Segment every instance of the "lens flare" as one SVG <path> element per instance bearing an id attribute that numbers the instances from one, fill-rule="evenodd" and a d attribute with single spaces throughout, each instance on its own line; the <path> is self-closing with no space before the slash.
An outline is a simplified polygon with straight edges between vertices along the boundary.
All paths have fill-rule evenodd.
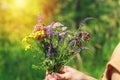
<path id="1" fill-rule="evenodd" d="M 16 0 L 15 3 L 16 7 L 23 8 L 25 5 L 25 0 Z"/>

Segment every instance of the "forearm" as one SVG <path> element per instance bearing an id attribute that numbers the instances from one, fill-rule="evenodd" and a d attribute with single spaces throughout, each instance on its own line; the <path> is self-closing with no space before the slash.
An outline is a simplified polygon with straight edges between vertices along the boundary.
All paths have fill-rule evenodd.
<path id="1" fill-rule="evenodd" d="M 83 73 L 80 77 L 80 80 L 98 80 L 90 76 Z M 80 72 L 80 74 L 81 74 L 81 73 Z"/>
<path id="2" fill-rule="evenodd" d="M 82 80 L 98 80 L 90 76 L 86 75 L 86 77 Z"/>

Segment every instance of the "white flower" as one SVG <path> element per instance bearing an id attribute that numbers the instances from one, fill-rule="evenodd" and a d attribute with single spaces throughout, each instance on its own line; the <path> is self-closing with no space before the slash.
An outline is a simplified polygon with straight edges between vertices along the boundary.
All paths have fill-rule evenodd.
<path id="1" fill-rule="evenodd" d="M 62 31 L 65 31 L 67 28 L 68 27 L 62 27 Z"/>
<path id="2" fill-rule="evenodd" d="M 54 23 L 53 28 L 54 28 L 61 26 L 65 26 L 59 22 L 55 22 L 57 23 Z"/>

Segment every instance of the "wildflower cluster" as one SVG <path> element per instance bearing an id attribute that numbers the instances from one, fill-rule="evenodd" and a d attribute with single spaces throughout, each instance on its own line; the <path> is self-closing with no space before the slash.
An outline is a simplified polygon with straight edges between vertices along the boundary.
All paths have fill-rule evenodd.
<path id="1" fill-rule="evenodd" d="M 41 65 L 38 65 L 39 69 L 41 67 L 46 69 L 49 73 L 55 72 L 59 72 L 59 71 L 62 67 L 63 66 L 69 61 L 69 59 L 73 57 L 73 55 L 74 55 L 81 52 L 81 50 L 85 49 L 89 49 L 83 45 L 83 42 L 88 42 L 90 38 L 90 37 L 89 33 L 82 31 L 74 31 L 76 32 L 66 29 L 68 28 L 64 26 L 64 25 L 59 22 L 56 22 L 52 23 L 50 25 L 46 26 L 44 24 L 40 24 L 40 23 L 36 25 L 35 25 L 34 29 L 32 33 L 25 37 L 24 37 L 22 41 L 28 44 L 26 45 L 25 50 L 35 49 L 33 48 L 37 47 L 38 48 L 35 53 L 32 54 L 34 54 L 38 52 L 40 52 L 39 56 L 40 55 L 45 55 L 40 57 L 45 57 L 41 60 L 43 61 L 40 61 Z M 37 43 L 35 43 L 33 44 L 31 41 L 32 40 Z M 34 46 L 34 44 L 37 44 L 37 46 Z"/>

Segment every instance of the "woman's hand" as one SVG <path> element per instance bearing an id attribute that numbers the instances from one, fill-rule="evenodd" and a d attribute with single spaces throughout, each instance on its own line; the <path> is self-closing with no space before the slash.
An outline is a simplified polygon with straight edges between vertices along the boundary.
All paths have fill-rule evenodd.
<path id="1" fill-rule="evenodd" d="M 60 70 L 60 73 L 52 73 L 51 75 L 47 74 L 46 76 L 46 80 L 96 80 L 96 79 L 84 74 L 85 73 L 80 72 L 75 69 L 68 66 L 64 66 L 64 68 Z"/>
<path id="2" fill-rule="evenodd" d="M 45 80 L 58 80 L 53 76 L 54 74 L 55 73 L 50 74 L 49 75 L 47 71 L 46 73 L 46 77 Z"/>

